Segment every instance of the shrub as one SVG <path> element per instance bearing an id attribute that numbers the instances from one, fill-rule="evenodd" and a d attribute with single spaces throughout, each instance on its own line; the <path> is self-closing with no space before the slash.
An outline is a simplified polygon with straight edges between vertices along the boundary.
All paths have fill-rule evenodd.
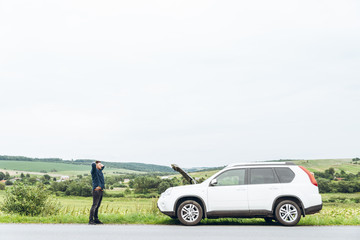
<path id="1" fill-rule="evenodd" d="M 5 183 L 5 185 L 9 185 L 7 186 L 13 185 L 13 182 L 9 180 L 8 179 Z"/>
<path id="2" fill-rule="evenodd" d="M 43 216 L 56 214 L 61 208 L 60 203 L 53 198 L 50 193 L 43 184 L 39 184 L 35 186 L 29 186 L 22 183 L 15 183 L 13 187 L 7 189 L 4 201 L 1 205 L 2 205 L 1 210 L 8 213 L 13 213 L 22 215 L 33 216 L 43 215 Z"/>
<path id="3" fill-rule="evenodd" d="M 50 190 L 58 195 L 62 195 L 58 192 L 62 192 L 67 196 L 82 196 L 87 197 L 92 196 L 92 188 L 90 183 L 87 178 L 84 178 L 80 179 L 76 179 L 75 181 L 51 182 Z"/>
<path id="4" fill-rule="evenodd" d="M 111 193 L 111 194 L 105 191 L 103 193 L 104 195 L 103 196 L 109 197 L 120 198 L 125 197 L 125 194 L 123 193 Z"/>
<path id="5" fill-rule="evenodd" d="M 154 191 L 156 191 L 161 181 L 161 179 L 157 177 L 151 176 L 140 176 L 134 179 L 135 180 L 130 181 L 131 185 L 133 185 L 134 189 L 135 189 L 135 193 L 139 193 L 144 194 Z M 129 185 L 131 188 L 130 184 Z"/>
<path id="6" fill-rule="evenodd" d="M 139 198 L 157 198 L 160 196 L 156 193 L 148 193 L 146 194 L 137 194 L 136 197 Z"/>
<path id="7" fill-rule="evenodd" d="M 331 181 L 326 179 L 320 178 L 316 181 L 318 182 L 319 192 L 322 193 L 327 193 L 332 191 L 331 182 Z"/>
<path id="8" fill-rule="evenodd" d="M 0 183 L 0 190 L 5 190 L 5 184 L 4 183 Z"/>
<path id="9" fill-rule="evenodd" d="M 80 196 L 87 197 L 92 196 L 92 190 L 91 186 L 84 181 L 74 181 L 69 184 L 65 191 L 65 195 L 70 196 L 68 195 L 75 196 Z"/>
<path id="10" fill-rule="evenodd" d="M 166 181 L 162 181 L 159 185 L 158 189 L 158 193 L 160 194 L 166 190 L 167 189 L 171 187 L 170 183 Z"/>

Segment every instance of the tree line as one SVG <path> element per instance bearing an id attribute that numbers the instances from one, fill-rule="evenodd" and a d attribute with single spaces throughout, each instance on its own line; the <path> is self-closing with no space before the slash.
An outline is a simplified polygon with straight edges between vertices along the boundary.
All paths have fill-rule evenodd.
<path id="1" fill-rule="evenodd" d="M 342 170 L 340 172 L 336 172 L 334 168 L 330 168 L 322 172 L 315 172 L 314 174 L 318 183 L 320 193 L 337 193 L 335 192 L 344 193 L 349 193 L 360 192 L 360 171 L 356 174 L 351 173 L 347 173 Z"/>

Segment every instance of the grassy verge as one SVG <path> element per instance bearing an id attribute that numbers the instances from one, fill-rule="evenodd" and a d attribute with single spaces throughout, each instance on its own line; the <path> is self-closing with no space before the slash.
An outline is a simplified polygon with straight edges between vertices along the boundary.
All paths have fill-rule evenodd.
<path id="1" fill-rule="evenodd" d="M 172 219 L 160 213 L 156 206 L 156 199 L 122 198 L 105 197 L 99 211 L 99 216 L 104 223 L 111 224 L 180 224 L 178 220 Z M 320 213 L 302 218 L 298 225 L 360 225 L 360 203 L 356 203 L 356 199 L 360 197 L 360 193 L 354 194 L 323 194 L 324 208 Z M 75 223 L 86 224 L 88 220 L 89 209 L 92 202 L 92 198 L 76 197 L 59 197 L 62 207 L 58 215 L 44 217 L 40 216 L 36 217 L 32 217 L 0 213 L 0 223 Z M 264 219 L 255 218 L 251 219 L 205 219 L 200 224 L 213 225 L 265 225 Z M 2 201 L 4 192 L 0 190 L 0 202 Z"/>

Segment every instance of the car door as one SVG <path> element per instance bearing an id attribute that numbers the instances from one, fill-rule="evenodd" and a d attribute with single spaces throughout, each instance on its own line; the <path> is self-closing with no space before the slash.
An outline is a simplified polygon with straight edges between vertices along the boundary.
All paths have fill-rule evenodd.
<path id="1" fill-rule="evenodd" d="M 247 194 L 248 189 L 246 184 L 247 180 L 246 175 L 246 168 L 238 169 L 232 169 L 224 172 L 217 176 L 212 180 L 212 183 L 214 183 L 214 180 L 215 179 L 216 184 L 212 184 L 210 184 L 207 191 L 208 195 L 207 201 L 208 203 L 207 208 L 208 212 L 229 211 L 248 211 L 248 198 Z"/>
<path id="2" fill-rule="evenodd" d="M 250 211 L 257 210 L 264 210 L 271 211 L 273 203 L 276 198 L 282 194 L 282 187 L 273 169 L 274 168 L 249 168 L 248 181 L 249 182 L 248 189 L 248 193 L 249 209 Z"/>

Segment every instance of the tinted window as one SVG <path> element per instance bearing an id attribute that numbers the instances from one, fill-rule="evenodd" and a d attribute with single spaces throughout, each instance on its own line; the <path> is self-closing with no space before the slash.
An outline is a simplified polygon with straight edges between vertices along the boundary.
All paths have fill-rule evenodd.
<path id="1" fill-rule="evenodd" d="M 295 175 L 291 169 L 282 167 L 283 168 L 278 167 L 280 168 L 275 168 L 275 171 L 281 183 L 289 183 L 294 179 Z"/>
<path id="2" fill-rule="evenodd" d="M 250 170 L 250 183 L 253 184 L 262 184 L 277 183 L 277 180 L 275 176 L 272 168 L 254 168 Z"/>
<path id="3" fill-rule="evenodd" d="M 241 185 L 245 184 L 245 169 L 233 169 L 235 170 L 230 170 L 223 173 L 216 178 L 218 183 L 217 182 L 216 186 L 226 186 L 237 185 Z"/>

